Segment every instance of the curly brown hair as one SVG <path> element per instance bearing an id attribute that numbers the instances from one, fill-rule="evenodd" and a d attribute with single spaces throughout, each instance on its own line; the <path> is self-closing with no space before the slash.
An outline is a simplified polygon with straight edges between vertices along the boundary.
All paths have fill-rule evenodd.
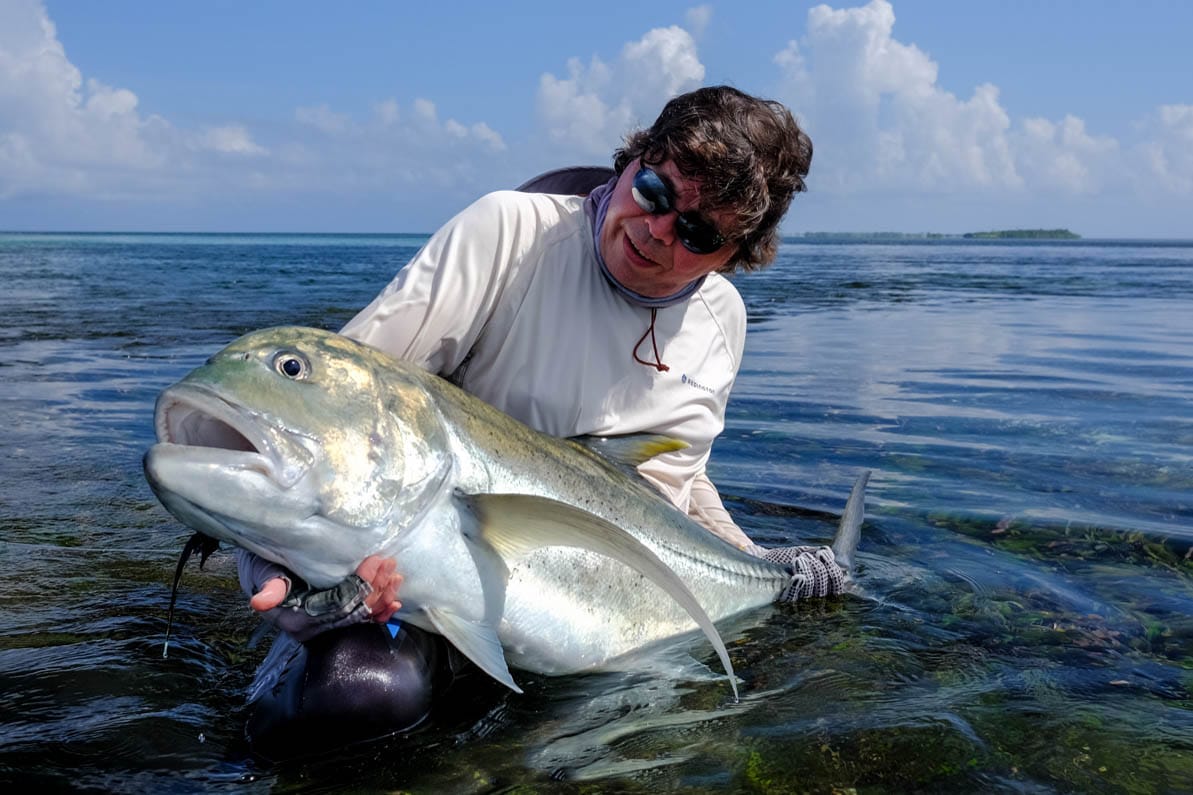
<path id="1" fill-rule="evenodd" d="M 614 152 L 614 168 L 619 176 L 636 157 L 651 166 L 671 160 L 684 177 L 701 183 L 701 207 L 706 211 L 728 211 L 735 219 L 730 229 L 719 230 L 738 247 L 736 255 L 721 271 L 760 269 L 774 260 L 780 240 L 777 228 L 795 193 L 804 191 L 813 151 L 811 139 L 798 125 L 787 108 L 779 102 L 761 99 L 728 86 L 704 87 L 671 99 L 650 128 L 627 134 L 623 146 Z"/>

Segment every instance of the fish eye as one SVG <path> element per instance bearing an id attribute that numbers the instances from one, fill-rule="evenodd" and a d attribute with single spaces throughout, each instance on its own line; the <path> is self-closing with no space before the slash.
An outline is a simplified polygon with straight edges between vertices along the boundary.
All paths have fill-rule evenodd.
<path id="1" fill-rule="evenodd" d="M 278 373 L 294 380 L 303 380 L 310 374 L 310 366 L 306 358 L 299 354 L 291 351 L 284 351 L 279 353 L 274 357 L 273 366 Z"/>

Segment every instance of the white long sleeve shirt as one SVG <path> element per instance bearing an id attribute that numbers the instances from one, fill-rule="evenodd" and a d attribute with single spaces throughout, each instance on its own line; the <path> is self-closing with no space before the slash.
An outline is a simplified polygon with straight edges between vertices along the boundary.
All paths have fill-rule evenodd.
<path id="1" fill-rule="evenodd" d="M 660 361 L 670 368 L 663 372 L 635 361 L 634 353 L 652 363 L 651 310 L 627 302 L 607 283 L 594 256 L 592 231 L 581 197 L 501 191 L 484 196 L 443 226 L 382 293 L 343 328 L 341 333 L 441 374 L 471 393 L 538 430 L 555 436 L 608 435 L 647 432 L 681 439 L 690 445 L 687 449 L 658 456 L 638 469 L 682 510 L 689 511 L 693 481 L 702 478 L 714 438 L 723 430 L 726 404 L 741 361 L 746 325 L 745 307 L 736 289 L 720 274 L 710 274 L 698 291 L 682 303 L 658 310 L 653 327 Z M 750 542 L 730 521 L 726 530 L 711 529 L 741 547 Z"/>

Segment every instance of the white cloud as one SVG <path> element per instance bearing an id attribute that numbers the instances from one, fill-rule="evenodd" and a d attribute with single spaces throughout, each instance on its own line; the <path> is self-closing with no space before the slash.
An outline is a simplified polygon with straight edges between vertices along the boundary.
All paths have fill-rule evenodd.
<path id="1" fill-rule="evenodd" d="M 95 78 L 86 79 L 69 58 L 43 5 L 35 0 L 7 0 L 0 8 L 0 129 L 4 130 L 0 145 L 0 196 L 7 198 L 26 195 L 65 195 L 95 198 L 153 198 L 169 192 L 181 183 L 189 191 L 202 179 L 219 181 L 218 164 L 221 157 L 266 154 L 243 125 L 214 125 L 197 132 L 180 131 L 159 115 L 142 113 L 137 95 L 130 89 L 109 86 Z"/>
<path id="2" fill-rule="evenodd" d="M 388 99 L 374 104 L 374 114 L 377 119 L 383 126 L 387 126 L 395 124 L 399 121 L 400 117 L 398 105 L 396 101 L 392 99 Z"/>
<path id="3" fill-rule="evenodd" d="M 964 231 L 991 226 L 1008 228 L 1043 223 L 1098 236 L 1183 235 L 1193 191 L 1193 104 L 1163 105 L 1117 136 L 1096 128 L 1061 103 L 1053 113 L 1014 118 L 1008 108 L 1022 97 L 1003 97 L 996 83 L 997 72 L 967 95 L 944 89 L 938 75 L 951 64 L 938 64 L 927 51 L 899 40 L 895 27 L 895 12 L 890 0 L 872 0 L 863 6 L 838 10 L 822 4 L 808 11 L 805 32 L 775 55 L 780 87 L 778 94 L 811 133 L 816 149 L 808 184 L 818 200 L 800 204 L 797 224 L 808 229 L 892 229 L 908 231 Z"/>
<path id="4" fill-rule="evenodd" d="M 262 155 L 267 154 L 267 150 L 255 143 L 247 129 L 240 125 L 227 125 L 206 129 L 200 138 L 200 146 L 217 152 L 244 155 Z"/>
<path id="5" fill-rule="evenodd" d="M 594 55 L 586 67 L 577 57 L 568 61 L 565 79 L 546 73 L 541 76 L 537 100 L 540 117 L 550 139 L 573 156 L 608 158 L 630 127 L 650 123 L 669 98 L 700 86 L 706 70 L 697 55 L 695 42 L 689 32 L 677 26 L 652 29 L 640 39 L 624 46 L 616 62 L 610 65 Z"/>
<path id="6" fill-rule="evenodd" d="M 138 102 L 136 95 L 125 89 L 113 89 L 104 85 L 97 80 L 91 79 L 88 83 L 88 96 L 85 107 L 86 111 L 101 119 L 110 120 L 115 118 L 132 116 L 135 112 Z"/>
<path id="7" fill-rule="evenodd" d="M 113 86 L 72 63 L 41 0 L 0 0 L 0 199 L 40 196 L 159 199 L 185 196 L 192 200 L 242 191 L 250 202 L 274 193 L 291 202 L 296 193 L 356 197 L 364 206 L 380 194 L 432 196 L 434 185 L 445 188 L 453 208 L 497 184 L 515 184 L 530 171 L 526 163 L 554 166 L 570 162 L 605 162 L 628 130 L 651 122 L 667 99 L 702 85 L 706 73 L 695 42 L 713 34 L 710 5 L 689 7 L 682 26 L 660 27 L 631 38 L 619 51 L 569 59 L 565 67 L 541 73 L 535 95 L 540 129 L 509 145 L 493 126 L 413 93 L 407 101 L 383 97 L 359 107 L 337 107 L 312 98 L 287 117 L 249 124 L 233 118 L 200 118 L 185 129 L 147 108 L 137 85 Z M 851 201 L 862 195 L 890 207 L 892 194 L 925 207 L 942 194 L 978 203 L 994 196 L 1009 206 L 1074 197 L 1074 201 L 1154 197 L 1157 207 L 1172 206 L 1164 197 L 1193 195 L 1193 104 L 1160 106 L 1119 141 L 1100 132 L 1062 106 L 1046 118 L 1011 118 L 996 79 L 958 95 L 943 89 L 938 77 L 943 68 L 927 51 L 897 39 L 894 8 L 889 0 L 873 0 L 860 7 L 835 9 L 823 4 L 809 10 L 805 32 L 777 55 L 780 96 L 810 129 L 817 148 L 810 181 L 813 191 Z"/>
<path id="8" fill-rule="evenodd" d="M 482 122 L 478 122 L 470 125 L 470 132 L 474 139 L 485 143 L 492 151 L 503 151 L 507 148 L 505 143 L 501 136 L 494 130 L 486 124 Z"/>
<path id="9" fill-rule="evenodd" d="M 292 130 L 287 141 L 273 149 L 279 167 L 256 176 L 255 189 L 291 192 L 299 191 L 358 195 L 362 192 L 402 193 L 412 184 L 424 189 L 428 184 L 451 190 L 464 189 L 465 195 L 475 197 L 484 183 L 486 169 L 494 167 L 493 154 L 507 150 L 501 135 L 484 122 L 465 123 L 453 118 L 442 119 L 435 102 L 422 97 L 414 99 L 407 110 L 391 98 L 374 103 L 362 119 L 324 105 L 296 109 L 295 116 L 304 129 Z"/>
<path id="10" fill-rule="evenodd" d="M 550 139 L 569 149 L 582 153 L 608 155 L 629 120 L 630 112 L 627 103 L 612 99 L 617 104 L 614 108 L 602 95 L 612 93 L 607 87 L 610 83 L 610 69 L 595 55 L 587 69 L 575 57 L 568 61 L 568 77 L 564 80 L 547 73 L 541 76 L 538 94 L 539 113 Z"/>
<path id="11" fill-rule="evenodd" d="M 938 85 L 939 65 L 923 50 L 894 38 L 895 12 L 890 0 L 873 0 L 864 6 L 838 10 L 822 4 L 808 11 L 806 34 L 774 56 L 781 75 L 781 97 L 809 128 L 816 149 L 810 181 L 814 189 L 852 195 L 888 192 L 1007 197 L 1049 195 L 1067 197 L 1109 195 L 1134 186 L 1139 195 L 1193 192 L 1193 105 L 1166 105 L 1139 126 L 1140 138 L 1133 145 L 1089 131 L 1081 118 L 1065 113 L 1059 119 L 1029 118 L 1014 121 L 1002 104 L 998 87 L 990 83 L 979 84 L 965 100 Z"/>
<path id="12" fill-rule="evenodd" d="M 872 190 L 878 187 L 940 191 L 964 189 L 1018 187 L 1022 182 L 1007 137 L 1011 121 L 999 102 L 998 88 L 989 84 L 978 86 L 966 101 L 937 86 L 938 66 L 924 51 L 893 39 L 894 10 L 887 0 L 874 0 L 863 7 L 838 11 L 822 4 L 808 11 L 807 35 L 799 43 L 794 41 L 774 57 L 783 75 L 783 98 L 808 126 L 815 145 L 813 184 L 837 191 Z"/>
<path id="13" fill-rule="evenodd" d="M 180 129 L 158 115 L 144 113 L 133 90 L 86 78 L 69 59 L 44 6 L 39 0 L 0 0 L 0 200 L 34 195 L 154 200 L 197 197 L 238 190 L 254 193 L 400 191 L 403 184 L 431 182 L 446 187 L 475 184 L 495 153 L 507 150 L 501 135 L 485 122 L 442 121 L 432 100 L 417 98 L 405 118 L 392 97 L 375 103 L 363 121 L 323 103 L 296 108 L 291 125 L 276 126 L 269 147 L 258 141 L 248 126 L 235 122 L 215 122 L 190 130 Z M 245 169 L 246 158 L 252 158 L 253 169 Z"/>
<path id="14" fill-rule="evenodd" d="M 334 112 L 325 104 L 311 107 L 300 107 L 295 110 L 295 118 L 300 123 L 309 126 L 326 134 L 331 135 L 341 134 L 349 128 L 349 120 L 346 116 Z"/>
<path id="15" fill-rule="evenodd" d="M 1133 160 L 1138 166 L 1132 170 L 1139 181 L 1149 188 L 1156 188 L 1183 195 L 1193 194 L 1193 105 L 1166 105 L 1160 107 L 1155 114 L 1140 125 L 1145 139 L 1135 148 Z"/>
<path id="16" fill-rule="evenodd" d="M 436 104 L 427 98 L 416 98 L 412 104 L 413 111 L 410 125 L 405 130 L 406 144 L 415 144 L 414 136 L 422 135 L 422 142 L 417 142 L 420 148 L 433 142 L 443 142 L 445 138 L 471 145 L 479 145 L 482 151 L 496 152 L 506 150 L 506 145 L 501 135 L 484 122 L 466 124 L 453 118 L 441 121 Z M 383 127 L 391 127 L 399 123 L 400 112 L 397 103 L 389 99 L 377 115 Z"/>
<path id="17" fill-rule="evenodd" d="M 414 110 L 416 117 L 426 123 L 433 125 L 438 123 L 438 114 L 434 103 L 424 98 L 416 98 L 414 102 Z"/>
<path id="18" fill-rule="evenodd" d="M 668 28 L 650 30 L 641 40 L 624 45 L 619 64 L 620 80 L 632 108 L 639 112 L 639 117 L 652 120 L 666 100 L 676 95 L 699 86 L 704 78 L 705 70 L 696 53 L 696 47 L 691 35 L 684 29 L 673 26 Z"/>
<path id="19" fill-rule="evenodd" d="M 1093 136 L 1086 132 L 1085 125 L 1081 119 L 1068 115 L 1058 124 L 1042 118 L 1026 118 L 1014 138 L 1017 156 L 1023 170 L 1031 183 L 1073 194 L 1094 194 L 1118 177 L 1119 143 L 1111 137 Z"/>
<path id="20" fill-rule="evenodd" d="M 89 190 L 108 192 L 128 190 L 134 174 L 160 166 L 163 159 L 159 138 L 167 125 L 159 118 L 141 116 L 137 110 L 138 99 L 131 91 L 110 87 L 96 80 L 86 80 L 67 58 L 54 27 L 40 4 L 31 0 L 11 0 L 0 6 L 0 125 L 4 132 L 0 169 L 0 195 Z"/>
<path id="21" fill-rule="evenodd" d="M 685 27 L 691 34 L 693 38 L 698 39 L 702 38 L 711 21 L 713 11 L 710 5 L 705 4 L 694 7 L 685 12 Z"/>

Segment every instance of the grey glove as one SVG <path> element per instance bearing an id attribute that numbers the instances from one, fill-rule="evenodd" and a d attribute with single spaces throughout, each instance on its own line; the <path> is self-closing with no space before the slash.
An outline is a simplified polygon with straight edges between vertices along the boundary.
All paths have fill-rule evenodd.
<path id="1" fill-rule="evenodd" d="M 279 565 L 237 548 L 237 566 L 242 590 L 251 597 L 269 580 L 280 577 L 288 583 L 289 590 L 281 605 L 260 614 L 267 620 L 300 642 L 305 642 L 326 631 L 368 621 L 372 613 L 363 600 L 373 591 L 371 585 L 354 573 L 335 585 L 325 589 L 315 589 Z"/>
<path id="2" fill-rule="evenodd" d="M 787 567 L 792 572 L 792 581 L 776 600 L 782 602 L 795 602 L 802 598 L 836 596 L 844 591 L 846 580 L 845 572 L 838 566 L 831 548 L 827 547 L 797 546 L 766 549 L 756 546 L 751 551 L 758 557 Z"/>

